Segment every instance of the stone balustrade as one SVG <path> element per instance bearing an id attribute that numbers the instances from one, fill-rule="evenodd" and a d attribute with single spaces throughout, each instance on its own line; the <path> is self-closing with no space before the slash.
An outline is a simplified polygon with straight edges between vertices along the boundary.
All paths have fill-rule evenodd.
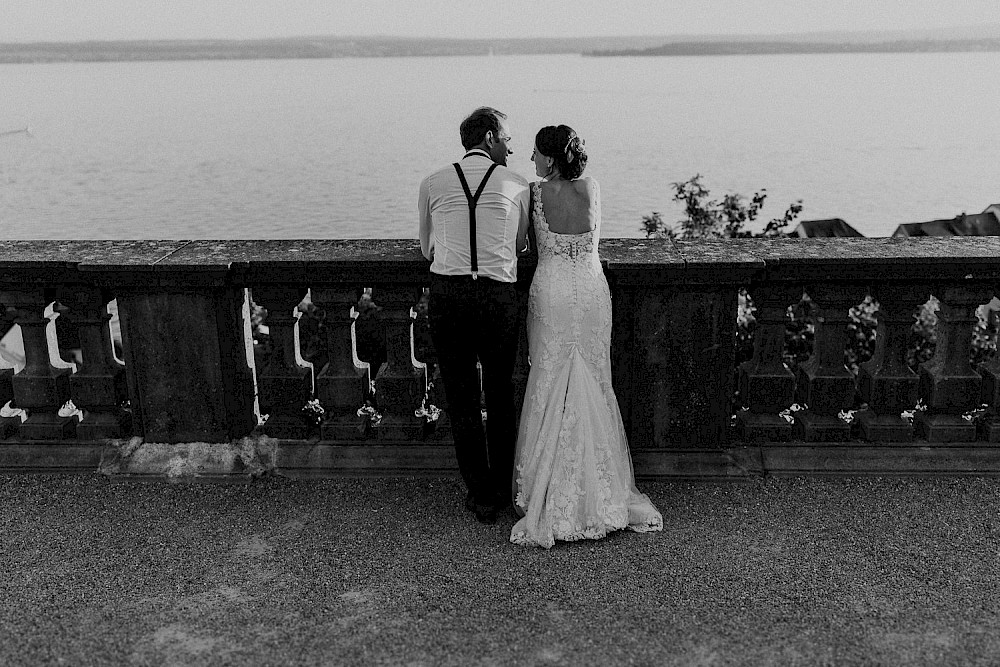
<path id="1" fill-rule="evenodd" d="M 0 369 L 0 401 L 10 402 L 0 416 L 0 470 L 93 470 L 108 447 L 136 436 L 147 443 L 223 443 L 259 433 L 278 439 L 277 469 L 289 475 L 452 470 L 455 466 L 443 393 L 428 390 L 430 353 L 414 344 L 414 310 L 428 282 L 428 266 L 412 240 L 11 242 L 0 242 L 0 302 L 6 323 L 19 324 L 24 346 L 23 370 Z M 672 242 L 663 240 L 605 239 L 599 250 L 613 294 L 613 379 L 639 476 L 726 477 L 765 474 L 983 474 L 1000 472 L 1000 359 L 994 356 L 973 368 L 969 359 L 976 309 L 999 293 L 1000 238 L 926 238 L 922 239 L 799 239 Z M 850 309 L 868 296 L 879 302 L 874 355 L 855 374 L 844 364 Z M 784 356 L 788 311 L 806 293 L 816 308 L 812 356 L 791 369 Z M 933 294 L 939 302 L 935 353 L 914 372 L 905 362 L 915 310 Z M 737 362 L 737 297 L 744 287 L 757 310 L 752 359 Z M 368 328 L 385 360 L 360 351 L 355 305 L 366 288 L 380 310 Z M 253 345 L 250 302 L 266 309 L 267 345 Z M 306 360 L 298 304 L 309 295 L 313 337 Z M 107 306 L 115 299 L 121 323 L 121 358 L 114 353 Z M 522 390 L 529 363 L 524 334 L 514 383 Z M 446 413 L 430 424 L 423 410 L 434 396 Z M 519 279 L 525 298 L 534 264 L 522 260 Z M 73 365 L 57 349 L 78 348 L 81 361 Z M 313 398 L 324 408 L 321 415 L 302 410 Z M 69 400 L 84 413 L 82 419 L 66 410 Z M 380 420 L 357 414 L 367 404 Z"/>

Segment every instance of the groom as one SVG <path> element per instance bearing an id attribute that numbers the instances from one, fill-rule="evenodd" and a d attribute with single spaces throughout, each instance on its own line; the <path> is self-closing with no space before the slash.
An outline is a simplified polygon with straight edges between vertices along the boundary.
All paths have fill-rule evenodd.
<path id="1" fill-rule="evenodd" d="M 495 523 L 497 512 L 510 504 L 516 433 L 512 378 L 517 346 L 519 317 L 515 287 L 518 249 L 524 249 L 528 225 L 529 193 L 527 180 L 506 167 L 511 141 L 505 113 L 484 106 L 472 112 L 460 125 L 461 140 L 466 152 L 461 161 L 442 168 L 423 179 L 419 191 L 419 237 L 423 256 L 432 261 L 428 315 L 449 407 L 458 464 L 468 490 L 465 505 L 483 523 Z M 488 416 L 484 432 L 480 404 L 480 384 L 476 364 L 480 362 Z"/>

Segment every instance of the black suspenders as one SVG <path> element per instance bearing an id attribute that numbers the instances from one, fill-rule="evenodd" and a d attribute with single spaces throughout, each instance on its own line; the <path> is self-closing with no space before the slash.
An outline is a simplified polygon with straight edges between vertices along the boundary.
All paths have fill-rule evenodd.
<path id="1" fill-rule="evenodd" d="M 494 170 L 498 165 L 494 162 L 489 168 L 482 180 L 474 196 L 472 195 L 459 163 L 453 163 L 462 186 L 469 205 L 470 235 L 471 265 L 472 277 L 475 281 L 478 277 L 478 266 L 476 228 L 476 208 L 478 200 L 484 189 L 486 184 Z"/>

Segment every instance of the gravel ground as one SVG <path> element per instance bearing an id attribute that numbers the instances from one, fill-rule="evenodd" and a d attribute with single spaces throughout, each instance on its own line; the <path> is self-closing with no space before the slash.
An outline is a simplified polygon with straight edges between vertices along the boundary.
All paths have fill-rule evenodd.
<path id="1" fill-rule="evenodd" d="M 660 534 L 617 533 L 601 541 L 557 545 L 551 552 L 508 544 L 514 514 L 504 515 L 496 526 L 481 526 L 462 506 L 464 495 L 459 478 L 364 478 L 297 481 L 273 477 L 245 486 L 125 482 L 97 476 L 0 476 L 0 664 L 275 665 L 293 664 L 524 665 L 999 664 L 1000 660 L 1000 479 L 770 479 L 743 484 L 641 482 L 666 519 Z"/>

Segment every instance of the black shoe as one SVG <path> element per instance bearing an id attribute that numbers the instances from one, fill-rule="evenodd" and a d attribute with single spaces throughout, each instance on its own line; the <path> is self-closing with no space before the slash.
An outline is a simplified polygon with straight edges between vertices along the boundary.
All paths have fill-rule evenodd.
<path id="1" fill-rule="evenodd" d="M 485 524 L 495 524 L 497 520 L 497 508 L 493 505 L 477 503 L 470 491 L 466 496 L 465 504 L 465 508 L 474 513 L 479 522 Z"/>
<path id="2" fill-rule="evenodd" d="M 513 507 L 512 501 L 509 495 L 503 494 L 496 497 L 494 501 L 494 507 L 500 512 Z"/>

